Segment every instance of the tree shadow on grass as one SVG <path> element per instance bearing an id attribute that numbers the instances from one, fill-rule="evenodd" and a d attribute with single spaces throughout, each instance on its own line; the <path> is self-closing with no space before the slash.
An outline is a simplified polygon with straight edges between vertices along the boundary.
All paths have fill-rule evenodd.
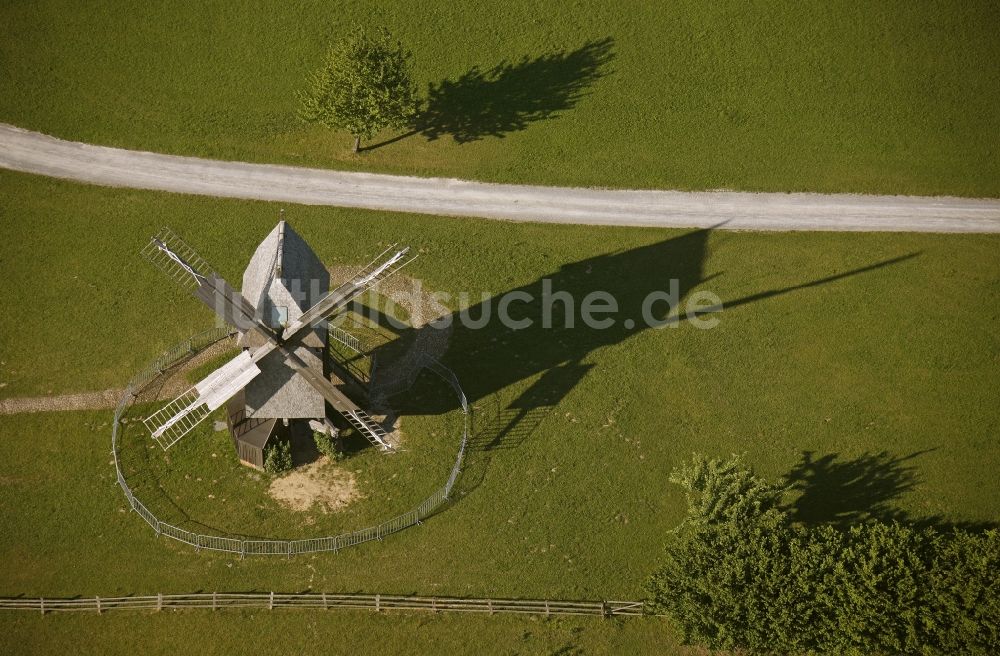
<path id="1" fill-rule="evenodd" d="M 425 105 L 407 132 L 361 149 L 374 150 L 420 133 L 431 141 L 450 135 L 457 143 L 462 144 L 490 137 L 502 138 L 509 133 L 524 130 L 530 123 L 551 118 L 574 107 L 596 81 L 609 73 L 607 68 L 613 57 L 613 39 L 609 37 L 588 42 L 573 51 L 561 50 L 535 57 L 524 56 L 516 61 L 503 61 L 487 70 L 476 66 L 453 79 L 449 78 L 429 85 Z"/>
<path id="2" fill-rule="evenodd" d="M 432 141 L 448 134 L 459 144 L 490 137 L 502 138 L 507 134 L 525 129 L 530 123 L 551 118 L 560 112 L 573 108 L 592 84 L 607 73 L 607 66 L 613 58 L 613 38 L 607 38 L 589 42 L 573 51 L 563 50 L 532 58 L 526 56 L 515 62 L 505 61 L 485 70 L 475 66 L 455 79 L 447 79 L 429 86 L 426 106 L 414 125 L 414 129 Z"/>
<path id="3" fill-rule="evenodd" d="M 836 453 L 817 457 L 813 451 L 803 451 L 799 461 L 785 477 L 786 484 L 801 495 L 788 507 L 794 520 L 806 523 L 831 523 L 843 526 L 871 520 L 888 521 L 905 519 L 905 514 L 892 504 L 918 483 L 918 473 L 911 461 L 929 451 L 920 451 L 904 456 L 894 456 L 886 452 L 869 453 L 853 459 L 840 459 Z"/>
<path id="4" fill-rule="evenodd" d="M 952 521 L 941 515 L 914 517 L 895 506 L 896 502 L 919 483 L 919 472 L 911 461 L 936 449 L 928 449 L 903 456 L 895 456 L 886 452 L 870 453 L 851 459 L 842 459 L 836 454 L 828 454 L 818 457 L 811 451 L 802 452 L 800 460 L 785 477 L 785 484 L 801 495 L 787 507 L 793 520 L 807 524 L 832 524 L 844 529 L 854 524 L 871 521 L 888 522 L 896 521 L 917 528 L 929 527 L 941 530 L 962 529 L 976 532 L 996 527 L 990 522 Z"/>

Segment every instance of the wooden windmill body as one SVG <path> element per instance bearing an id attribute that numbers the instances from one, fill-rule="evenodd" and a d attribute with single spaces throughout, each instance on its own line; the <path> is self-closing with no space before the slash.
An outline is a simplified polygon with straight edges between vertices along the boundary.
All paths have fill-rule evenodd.
<path id="1" fill-rule="evenodd" d="M 342 389 L 329 380 L 323 365 L 327 336 L 326 320 L 347 309 L 350 302 L 409 262 L 408 248 L 390 247 L 343 284 L 330 291 L 329 274 L 312 249 L 287 223 L 282 220 L 257 248 L 244 273 L 242 294 L 231 287 L 186 243 L 165 227 L 143 251 L 147 258 L 189 290 L 236 330 L 242 352 L 143 421 L 163 449 L 169 448 L 225 403 L 227 420 L 240 461 L 255 467 L 263 467 L 264 451 L 270 441 L 286 434 L 293 422 L 307 422 L 315 430 L 334 431 L 328 410 L 340 414 L 374 445 L 386 451 L 392 448 L 383 429 Z"/>

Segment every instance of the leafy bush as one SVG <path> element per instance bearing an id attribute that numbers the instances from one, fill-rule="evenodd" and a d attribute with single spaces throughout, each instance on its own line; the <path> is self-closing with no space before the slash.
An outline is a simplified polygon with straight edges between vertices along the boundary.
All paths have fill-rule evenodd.
<path id="1" fill-rule="evenodd" d="M 341 460 L 344 454 L 336 446 L 335 438 L 324 432 L 314 430 L 313 435 L 315 444 L 320 454 L 328 457 L 332 460 Z"/>
<path id="2" fill-rule="evenodd" d="M 286 439 L 277 439 L 270 442 L 267 446 L 265 450 L 264 468 L 266 472 L 274 474 L 280 473 L 292 469 L 291 442 Z"/>
<path id="3" fill-rule="evenodd" d="M 776 491 L 740 465 L 737 459 L 710 462 L 699 456 L 671 477 L 696 496 L 689 498 L 689 519 L 668 541 L 664 565 L 649 579 L 650 610 L 671 615 L 690 640 L 717 648 L 769 653 L 817 652 L 843 654 L 892 653 L 996 653 L 1000 641 L 1000 533 L 991 530 L 981 535 L 960 531 L 942 532 L 895 523 L 871 522 L 840 530 L 828 525 L 807 527 L 793 524 L 770 492 Z M 747 490 L 747 500 L 732 498 L 733 489 Z"/>
<path id="4" fill-rule="evenodd" d="M 993 530 L 979 536 L 965 532 L 956 532 L 938 543 L 929 573 L 930 591 L 924 598 L 930 610 L 924 629 L 934 643 L 945 652 L 954 654 L 979 650 L 1000 654 L 1000 532 Z"/>
<path id="5" fill-rule="evenodd" d="M 733 522 L 757 516 L 763 512 L 776 506 L 785 490 L 754 475 L 751 469 L 743 467 L 739 455 L 726 459 L 709 459 L 700 454 L 695 454 L 691 462 L 672 472 L 669 481 L 684 487 L 688 505 L 687 522 L 699 523 Z"/>

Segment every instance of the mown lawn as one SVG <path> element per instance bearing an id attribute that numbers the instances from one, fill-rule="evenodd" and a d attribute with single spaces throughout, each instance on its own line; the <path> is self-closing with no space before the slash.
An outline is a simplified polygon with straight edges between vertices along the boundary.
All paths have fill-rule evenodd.
<path id="1" fill-rule="evenodd" d="M 148 432 L 138 419 L 147 416 L 164 404 L 143 402 L 130 407 L 120 434 L 120 457 L 131 489 L 159 520 L 196 533 L 263 539 L 292 539 L 337 535 L 376 525 L 416 507 L 444 485 L 457 458 L 463 427 L 461 412 L 426 415 L 420 411 L 424 402 L 436 407 L 443 401 L 455 404 L 455 392 L 436 375 L 421 376 L 413 388 L 395 398 L 394 405 L 404 416 L 397 420 L 399 449 L 389 456 L 369 446 L 366 440 L 352 431 L 344 430 L 344 444 L 347 457 L 339 463 L 323 460 L 308 439 L 296 441 L 292 460 L 297 465 L 314 465 L 335 499 L 351 491 L 357 500 L 332 512 L 324 502 L 294 513 L 267 492 L 274 477 L 241 465 L 235 457 L 229 430 L 214 431 L 215 421 L 224 422 L 223 410 L 218 411 L 165 453 L 151 441 Z"/>
<path id="2" fill-rule="evenodd" d="M 508 330 L 491 321 L 480 331 L 456 326 L 445 362 L 457 372 L 475 409 L 474 450 L 454 504 L 420 527 L 337 555 L 243 560 L 202 552 L 161 539 L 129 511 L 116 485 L 109 455 L 110 411 L 0 416 L 0 518 L 1 595 L 64 595 L 206 590 L 305 590 L 585 598 L 635 597 L 658 560 L 665 534 L 682 518 L 683 498 L 665 477 L 695 450 L 717 455 L 740 452 L 766 477 L 789 475 L 802 494 L 795 508 L 803 521 L 856 521 L 870 515 L 945 523 L 995 524 L 1000 518 L 1000 490 L 994 484 L 1000 423 L 1000 237 L 977 235 L 750 233 L 551 226 L 289 206 L 285 216 L 329 264 L 362 263 L 392 240 L 411 244 L 422 255 L 407 271 L 431 289 L 494 298 L 511 289 L 539 295 L 546 277 L 556 290 L 612 292 L 622 306 L 617 318 L 637 318 L 641 298 L 676 281 L 685 298 L 706 289 L 724 300 L 718 328 L 700 331 L 688 320 L 663 329 L 564 327 Z M 96 188 L 5 172 L 0 174 L 0 262 L 8 280 L 0 293 L 0 398 L 117 387 L 163 348 L 212 324 L 212 315 L 137 255 L 147 236 L 169 223 L 234 283 L 257 242 L 274 226 L 278 205 Z M 502 640 L 526 632 L 536 636 L 521 651 L 545 651 L 578 635 L 592 650 L 674 639 L 660 623 L 548 625 L 511 620 L 479 633 L 480 620 L 470 620 L 469 632 Z M 3 624 L 39 648 L 77 627 L 126 631 L 132 620 L 45 618 L 56 628 L 34 637 L 42 620 L 4 616 Z M 432 432 L 455 408 L 431 395 L 405 419 Z M 227 518 L 203 481 L 189 490 L 203 523 Z M 433 490 L 442 474 L 430 463 L 407 481 Z M 455 640 L 460 620 L 426 620 L 442 640 Z M 249 620 L 219 614 L 219 626 L 245 627 Z M 288 622 L 304 631 L 318 620 L 305 614 Z M 513 314 L 537 315 L 537 306 L 514 305 Z M 165 615 L 191 627 L 207 619 Z M 213 445 L 191 442 L 189 456 Z"/>
<path id="3" fill-rule="evenodd" d="M 839 191 L 1000 196 L 1000 114 L 995 110 L 1000 100 L 1000 9 L 995 2 L 894 1 L 865 4 L 810 2 L 535 2 L 527 0 L 465 3 L 261 3 L 256 8 L 213 0 L 193 4 L 104 1 L 81 6 L 50 0 L 0 7 L 0 120 L 70 138 L 120 146 L 221 158 L 532 183 L 654 188 Z M 386 25 L 414 50 L 420 88 L 434 88 L 420 132 L 357 157 L 349 153 L 350 137 L 302 124 L 295 116 L 295 96 L 329 43 L 357 21 Z"/>
<path id="4" fill-rule="evenodd" d="M 71 643 L 75 654 L 115 655 L 188 653 L 196 648 L 200 655 L 227 655 L 237 653 L 282 654 L 376 653 L 389 655 L 398 654 L 622 654 L 704 655 L 704 650 L 679 646 L 674 636 L 656 619 L 603 620 L 596 618 L 563 618 L 548 620 L 533 617 L 460 615 L 421 615 L 338 612 L 240 612 L 101 615 L 4 615 L 0 646 L 6 653 L 47 654 L 62 652 Z"/>

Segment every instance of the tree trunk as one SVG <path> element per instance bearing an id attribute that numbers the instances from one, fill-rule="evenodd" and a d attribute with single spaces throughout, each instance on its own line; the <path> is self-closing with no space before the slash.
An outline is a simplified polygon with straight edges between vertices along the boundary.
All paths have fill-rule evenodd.
<path id="1" fill-rule="evenodd" d="M 354 153 L 358 153 L 360 149 L 360 147 L 361 137 L 356 135 L 355 138 L 354 142 L 353 151 Z"/>

